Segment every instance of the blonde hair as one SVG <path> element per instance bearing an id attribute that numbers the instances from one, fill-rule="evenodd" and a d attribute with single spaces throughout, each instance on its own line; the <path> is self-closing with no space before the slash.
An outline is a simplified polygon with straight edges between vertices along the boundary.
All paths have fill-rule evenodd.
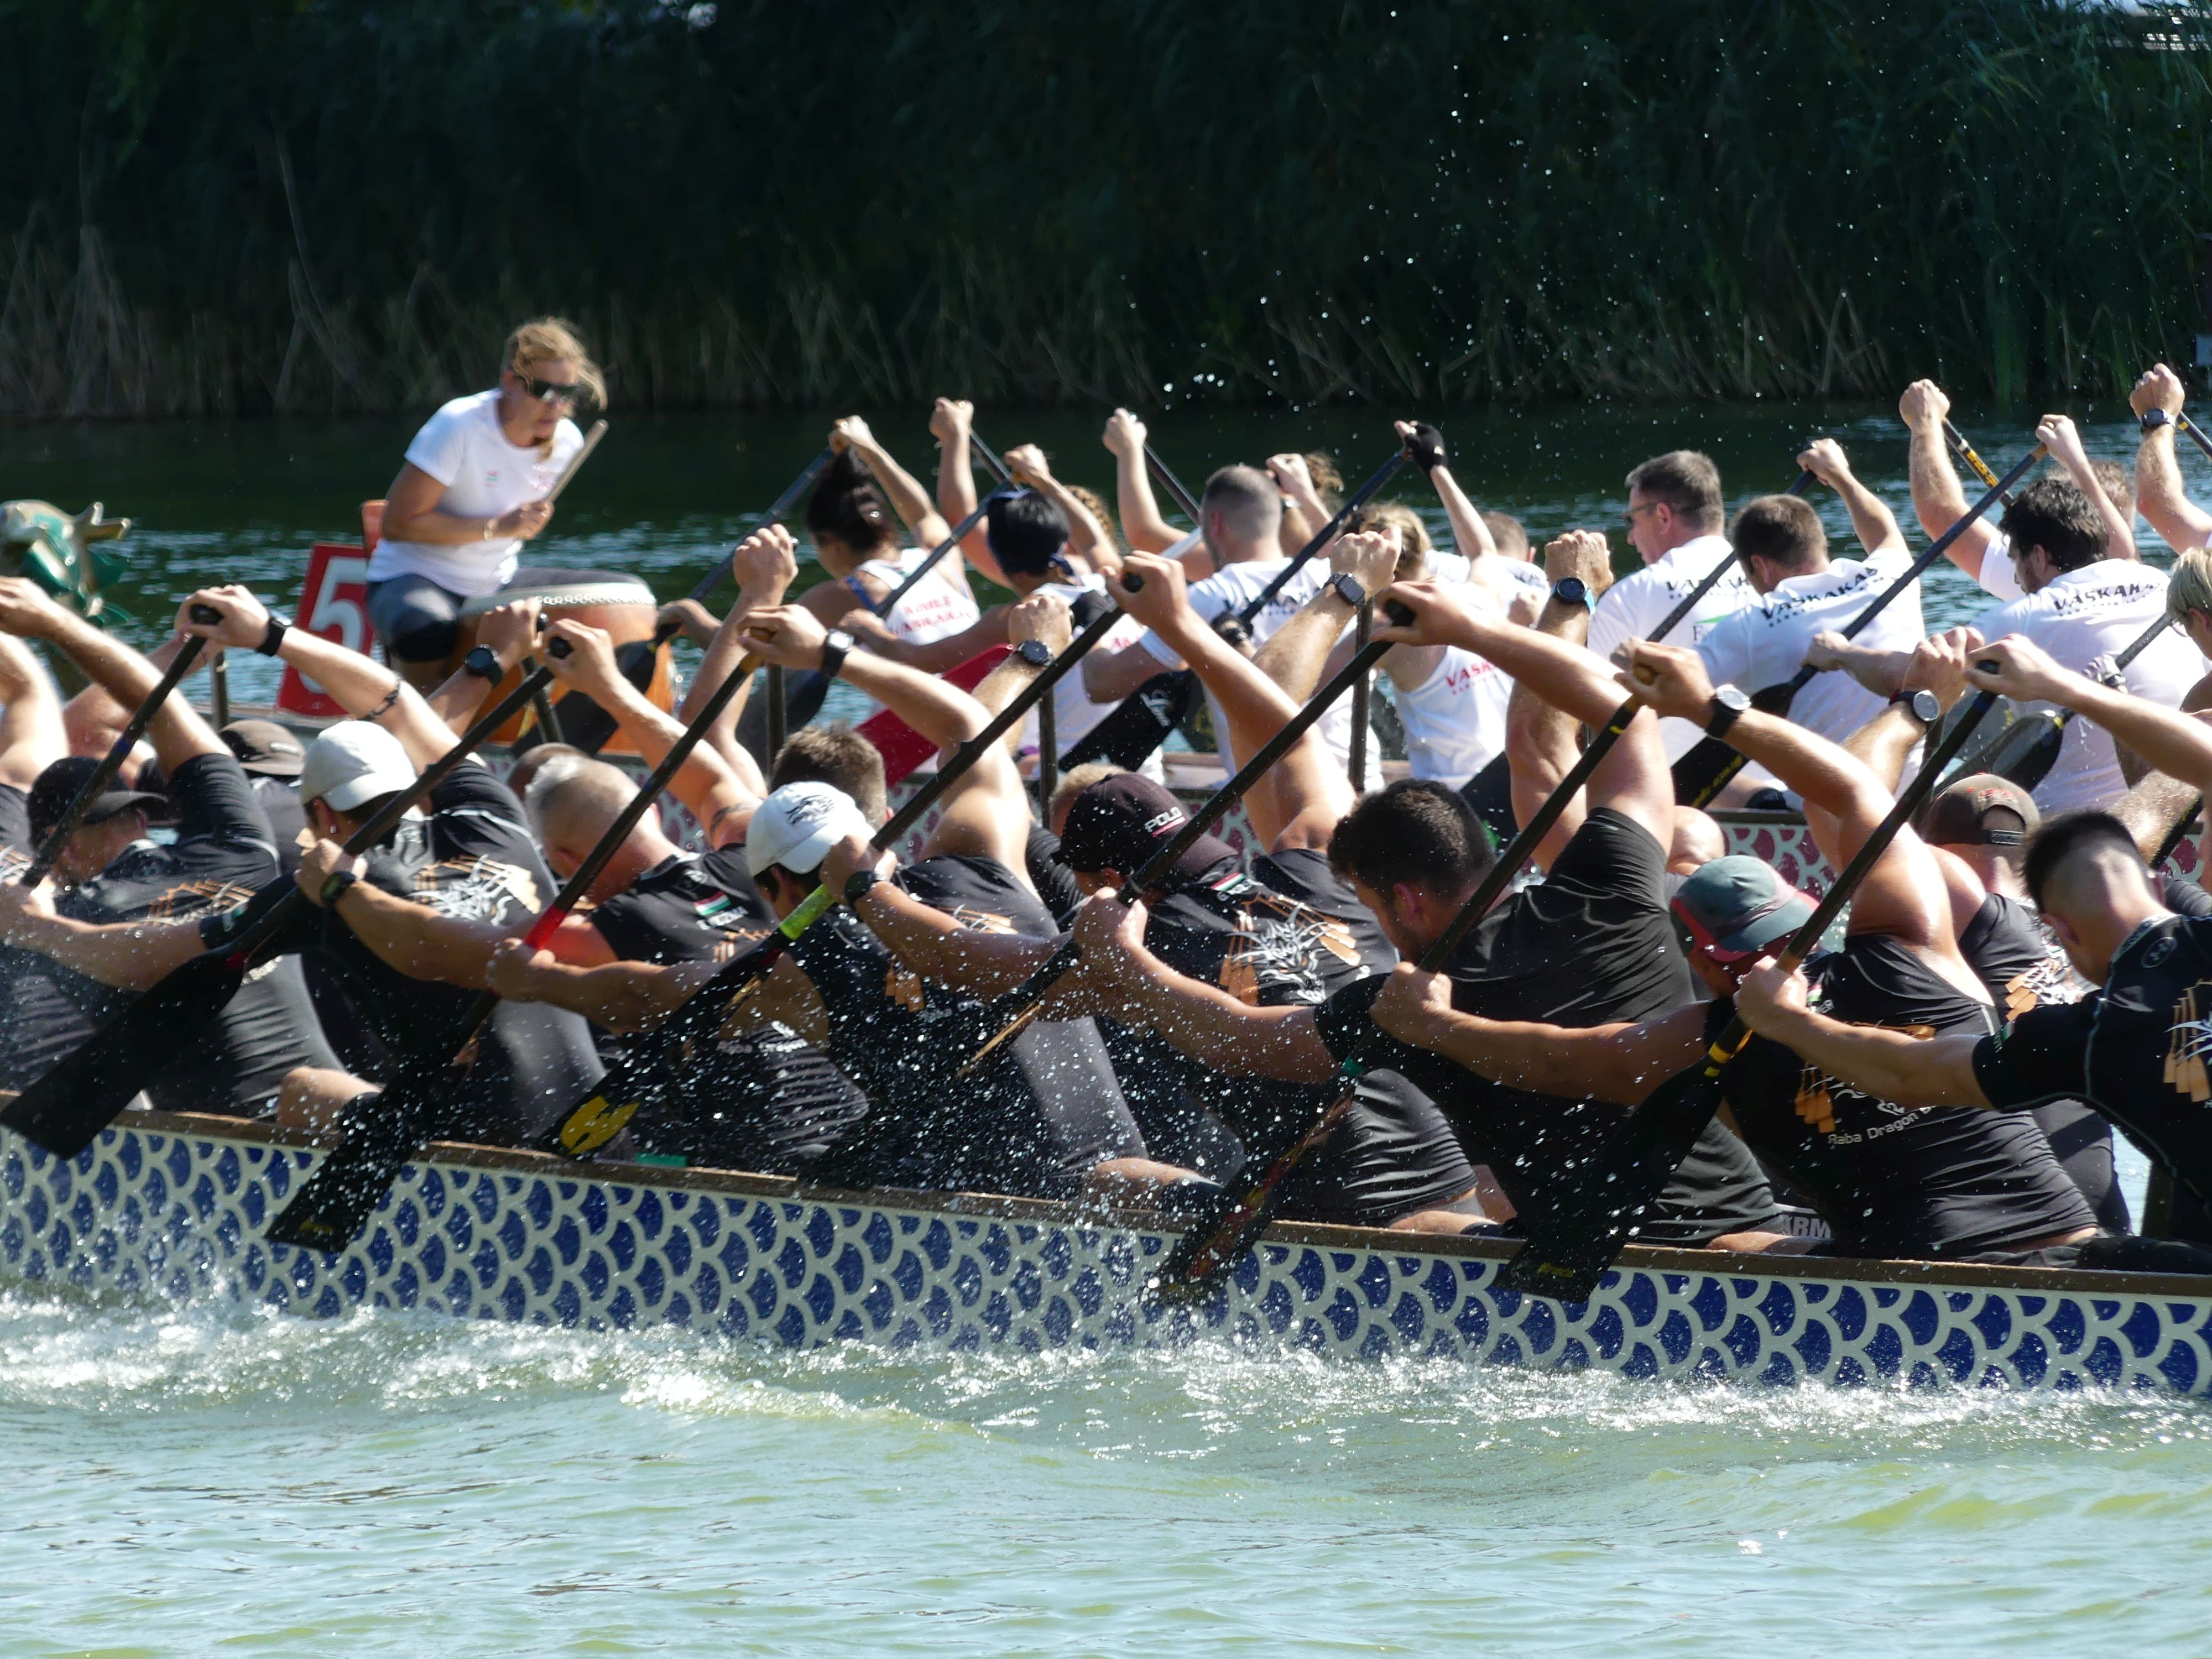
<path id="1" fill-rule="evenodd" d="M 544 316 L 527 320 L 514 329 L 507 338 L 503 350 L 502 368 L 525 375 L 532 367 L 558 360 L 572 361 L 577 367 L 577 381 L 591 403 L 604 409 L 607 394 L 601 370 L 592 359 L 571 323 L 559 317 Z"/>
<path id="2" fill-rule="evenodd" d="M 1396 530 L 1400 534 L 1401 551 L 1395 574 L 1401 580 L 1416 580 L 1427 567 L 1435 548 L 1425 522 L 1415 510 L 1401 502 L 1392 501 L 1366 506 L 1358 512 L 1357 528 L 1363 531 Z"/>
<path id="3" fill-rule="evenodd" d="M 2192 611 L 2212 616 L 2212 550 L 2192 550 L 2178 554 L 2171 569 L 2166 596 L 2166 612 L 2177 621 L 2185 623 Z"/>
<path id="4" fill-rule="evenodd" d="M 1097 522 L 1107 540 L 1109 551 L 1118 551 L 1119 532 L 1113 514 L 1102 496 L 1097 492 L 1085 486 L 1071 484 L 1065 486 L 1072 495 L 1085 507 Z"/>
<path id="5" fill-rule="evenodd" d="M 1076 794 L 1104 779 L 1122 774 L 1128 769 L 1116 763 L 1101 761 L 1085 763 L 1061 773 L 1047 810 L 1048 825 L 1057 815 L 1063 814 Z"/>

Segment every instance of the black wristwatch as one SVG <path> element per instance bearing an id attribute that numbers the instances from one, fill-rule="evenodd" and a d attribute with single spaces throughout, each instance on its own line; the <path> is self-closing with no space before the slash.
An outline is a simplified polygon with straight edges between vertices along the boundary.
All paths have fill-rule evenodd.
<path id="1" fill-rule="evenodd" d="M 1032 668 L 1041 670 L 1049 665 L 1053 659 L 1053 654 L 1048 647 L 1041 640 L 1030 639 L 1021 641 L 1013 647 L 1012 655 L 1023 663 Z"/>
<path id="2" fill-rule="evenodd" d="M 486 682 L 495 684 L 503 677 L 504 670 L 496 653 L 487 645 L 479 642 L 467 653 L 461 664 L 463 669 L 479 677 Z"/>
<path id="3" fill-rule="evenodd" d="M 1751 696 L 1732 684 L 1724 684 L 1715 690 L 1712 701 L 1712 712 L 1705 727 L 1706 733 L 1715 738 L 1723 738 L 1741 714 L 1753 707 Z"/>
<path id="4" fill-rule="evenodd" d="M 1355 611 L 1364 606 L 1369 597 L 1364 586 L 1356 578 L 1346 573 L 1335 573 L 1323 586 Z"/>
<path id="5" fill-rule="evenodd" d="M 826 632 L 822 650 L 821 671 L 827 678 L 836 678 L 840 672 L 846 659 L 856 647 L 854 636 L 842 629 L 830 629 Z"/>
<path id="6" fill-rule="evenodd" d="M 2140 430 L 2146 434 L 2160 427 L 2177 423 L 2174 415 L 2160 407 L 2154 407 L 2144 413 L 2140 418 Z"/>
<path id="7" fill-rule="evenodd" d="M 1560 580 L 1553 585 L 1550 596 L 1561 604 L 1583 605 L 1587 609 L 1594 609 L 1594 603 L 1586 584 L 1579 578 L 1570 576 Z"/>
<path id="8" fill-rule="evenodd" d="M 1923 688 L 1909 692 L 1901 690 L 1893 695 L 1889 702 L 1905 708 L 1926 728 L 1933 728 L 1941 720 L 1942 712 L 1940 702 L 1933 692 Z"/>
<path id="9" fill-rule="evenodd" d="M 343 896 L 355 885 L 359 878 L 356 872 L 348 867 L 340 867 L 326 878 L 319 890 L 319 903 L 326 909 L 334 908 Z"/>
<path id="10" fill-rule="evenodd" d="M 874 868 L 862 868 L 853 872 L 843 884 L 843 895 L 848 906 L 855 906 L 882 878 Z"/>
<path id="11" fill-rule="evenodd" d="M 257 653 L 273 658 L 278 654 L 285 635 L 292 624 L 290 620 L 273 610 L 269 616 L 263 639 L 254 648 Z"/>

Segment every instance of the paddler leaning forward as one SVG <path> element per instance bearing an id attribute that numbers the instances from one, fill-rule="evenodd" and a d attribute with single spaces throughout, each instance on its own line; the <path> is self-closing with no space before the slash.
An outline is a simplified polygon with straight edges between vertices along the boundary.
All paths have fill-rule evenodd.
<path id="1" fill-rule="evenodd" d="M 542 532 L 554 511 L 544 497 L 584 441 L 571 416 L 581 400 L 604 405 L 605 381 L 569 324 L 547 316 L 522 323 L 506 339 L 498 386 L 444 404 L 415 435 L 385 502 L 381 535 L 367 570 L 369 618 L 395 669 L 418 690 L 444 679 L 465 599 L 507 586 L 515 578 L 521 544 Z"/>

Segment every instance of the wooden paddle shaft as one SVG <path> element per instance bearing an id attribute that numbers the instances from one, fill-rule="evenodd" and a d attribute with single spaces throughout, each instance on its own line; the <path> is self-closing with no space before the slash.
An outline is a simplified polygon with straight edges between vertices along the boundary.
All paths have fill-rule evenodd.
<path id="1" fill-rule="evenodd" d="M 556 502 L 605 437 L 608 424 L 605 419 L 598 420 L 585 435 L 581 446 L 542 500 L 550 507 Z"/>

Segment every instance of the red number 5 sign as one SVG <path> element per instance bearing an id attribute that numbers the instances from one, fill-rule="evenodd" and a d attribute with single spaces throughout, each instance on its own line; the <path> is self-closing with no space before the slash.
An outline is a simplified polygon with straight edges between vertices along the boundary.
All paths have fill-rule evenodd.
<path id="1" fill-rule="evenodd" d="M 366 579 L 369 556 L 359 546 L 314 543 L 300 598 L 296 626 L 366 654 L 372 651 L 374 641 L 367 611 Z M 288 664 L 276 700 L 279 708 L 307 716 L 342 716 L 346 711 Z"/>

